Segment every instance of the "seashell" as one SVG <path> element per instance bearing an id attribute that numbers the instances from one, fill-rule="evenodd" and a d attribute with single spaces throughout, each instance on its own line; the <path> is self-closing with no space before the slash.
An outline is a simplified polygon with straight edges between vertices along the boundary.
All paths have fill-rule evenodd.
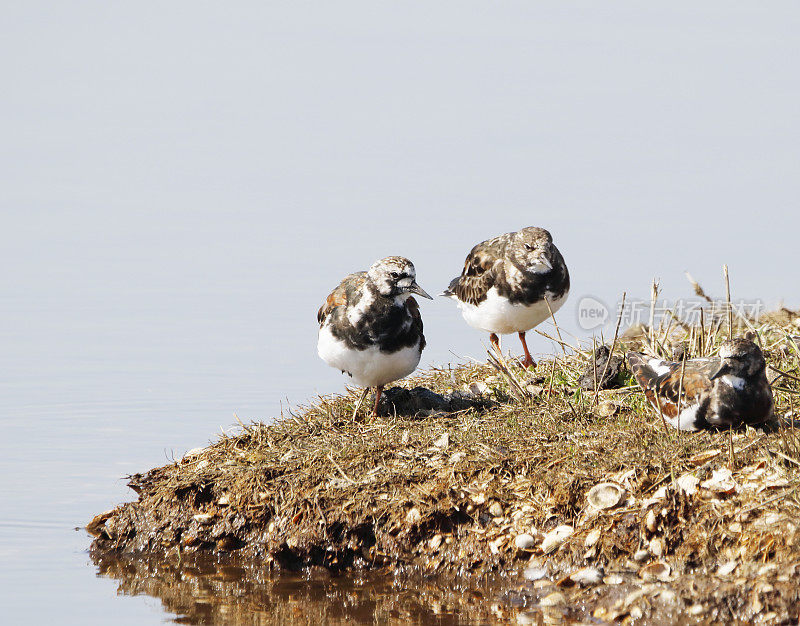
<path id="1" fill-rule="evenodd" d="M 688 459 L 690 463 L 696 466 L 701 465 L 714 458 L 721 454 L 721 449 L 716 449 L 716 448 L 700 452 L 692 456 Z"/>
<path id="2" fill-rule="evenodd" d="M 566 525 L 561 525 L 546 533 L 542 541 L 541 548 L 545 554 L 549 554 L 555 551 L 572 535 L 574 531 L 573 527 Z"/>
<path id="3" fill-rule="evenodd" d="M 437 448 L 444 449 L 448 447 L 450 439 L 449 438 L 449 434 L 445 431 L 435 442 L 434 440 L 433 446 Z"/>
<path id="4" fill-rule="evenodd" d="M 643 562 L 649 558 L 650 554 L 649 550 L 645 549 L 640 549 L 635 552 L 632 559 L 636 562 Z"/>
<path id="5" fill-rule="evenodd" d="M 613 402 L 609 401 L 605 401 L 598 404 L 596 411 L 597 415 L 601 417 L 609 417 L 614 415 L 618 412 L 620 407 Z"/>
<path id="6" fill-rule="evenodd" d="M 676 592 L 671 589 L 662 589 L 657 595 L 658 599 L 665 603 L 669 603 L 670 604 L 678 602 L 678 596 Z"/>
<path id="7" fill-rule="evenodd" d="M 595 485 L 587 494 L 587 501 L 592 508 L 599 511 L 612 508 L 620 504 L 626 496 L 626 490 L 622 487 L 614 483 L 606 482 Z"/>
<path id="8" fill-rule="evenodd" d="M 657 525 L 657 520 L 656 515 L 654 509 L 650 509 L 647 514 L 645 520 L 645 526 L 649 532 L 655 532 Z"/>
<path id="9" fill-rule="evenodd" d="M 199 447 L 188 450 L 181 458 L 187 460 L 193 457 L 200 455 L 206 451 L 206 447 Z"/>
<path id="10" fill-rule="evenodd" d="M 502 535 L 489 542 L 490 550 L 493 554 L 499 554 L 500 548 L 506 540 L 508 536 Z"/>
<path id="11" fill-rule="evenodd" d="M 718 576 L 726 576 L 730 574 L 735 570 L 738 565 L 736 561 L 731 560 L 723 564 L 718 568 L 717 573 Z"/>
<path id="12" fill-rule="evenodd" d="M 524 387 L 532 396 L 537 396 L 541 395 L 544 391 L 544 387 L 534 384 L 529 384 Z"/>
<path id="13" fill-rule="evenodd" d="M 665 548 L 663 540 L 659 537 L 655 537 L 650 540 L 648 547 L 649 553 L 656 557 L 660 557 L 663 555 Z"/>
<path id="14" fill-rule="evenodd" d="M 603 583 L 607 585 L 618 585 L 623 583 L 624 579 L 621 575 L 617 574 L 610 574 L 603 578 Z"/>
<path id="15" fill-rule="evenodd" d="M 514 543 L 517 548 L 521 550 L 533 550 L 536 545 L 536 540 L 531 534 L 523 533 L 516 536 L 514 540 Z"/>
<path id="16" fill-rule="evenodd" d="M 594 567 L 584 567 L 569 575 L 570 579 L 577 584 L 586 586 L 600 584 L 603 579 L 603 572 L 601 569 Z"/>
<path id="17" fill-rule="evenodd" d="M 687 495 L 693 495 L 697 493 L 697 487 L 699 483 L 699 479 L 692 474 L 685 474 L 677 479 L 676 484 L 680 491 L 684 492 Z"/>
<path id="18" fill-rule="evenodd" d="M 460 451 L 451 455 L 449 459 L 449 463 L 454 465 L 458 463 L 466 458 L 466 452 Z"/>
<path id="19" fill-rule="evenodd" d="M 543 579 L 547 577 L 548 571 L 546 567 L 527 567 L 523 572 L 523 576 L 526 580 L 533 581 L 539 580 Z"/>
<path id="20" fill-rule="evenodd" d="M 197 514 L 193 516 L 194 520 L 200 523 L 206 523 L 212 520 L 214 516 L 209 513 L 200 513 L 202 514 Z"/>
<path id="21" fill-rule="evenodd" d="M 422 520 L 422 516 L 420 511 L 418 507 L 414 507 L 408 511 L 405 517 L 406 523 L 411 524 L 418 524 Z"/>
<path id="22" fill-rule="evenodd" d="M 601 536 L 601 532 L 600 529 L 594 529 L 588 533 L 586 537 L 583 545 L 587 548 L 594 546 L 599 540 Z"/>
<path id="23" fill-rule="evenodd" d="M 639 576 L 644 580 L 652 580 L 665 581 L 669 580 L 671 572 L 671 568 L 665 561 L 655 561 L 642 567 L 639 571 Z"/>
<path id="24" fill-rule="evenodd" d="M 516 615 L 516 623 L 522 626 L 535 625 L 540 623 L 541 613 L 537 611 L 522 611 Z"/>
<path id="25" fill-rule="evenodd" d="M 480 493 L 470 496 L 470 497 L 472 501 L 475 505 L 481 505 L 485 503 L 486 501 L 486 497 L 485 493 Z"/>
<path id="26" fill-rule="evenodd" d="M 442 544 L 443 540 L 443 536 L 440 534 L 435 534 L 429 541 L 429 548 L 434 551 L 439 549 Z"/>
<path id="27" fill-rule="evenodd" d="M 477 381 L 469 384 L 470 385 L 465 385 L 465 389 L 475 395 L 481 395 L 486 394 L 490 391 L 489 387 L 485 382 L 481 381 Z"/>
<path id="28" fill-rule="evenodd" d="M 701 487 L 708 490 L 716 493 L 725 495 L 735 493 L 737 489 L 737 485 L 733 477 L 730 469 L 725 468 L 714 470 L 711 478 L 701 483 Z"/>
<path id="29" fill-rule="evenodd" d="M 489 508 L 489 514 L 495 517 L 503 517 L 503 510 L 502 506 L 497 502 L 493 502 Z"/>
<path id="30" fill-rule="evenodd" d="M 540 602 L 540 606 L 544 607 L 548 607 L 561 606 L 566 604 L 566 598 L 562 593 L 558 592 L 554 592 L 543 598 Z"/>

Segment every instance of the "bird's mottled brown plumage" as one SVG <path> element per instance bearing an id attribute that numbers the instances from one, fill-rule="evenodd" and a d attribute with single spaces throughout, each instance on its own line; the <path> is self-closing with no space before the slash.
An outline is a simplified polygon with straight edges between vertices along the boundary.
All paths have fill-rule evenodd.
<path id="1" fill-rule="evenodd" d="M 691 360 L 686 362 L 681 385 L 682 364 L 678 362 L 668 362 L 664 365 L 669 368 L 669 372 L 659 375 L 649 364 L 646 356 L 636 353 L 629 353 L 628 357 L 634 376 L 644 391 L 646 397 L 657 410 L 660 403 L 660 410 L 665 417 L 673 418 L 678 415 L 678 399 L 681 392 L 681 410 L 701 402 L 711 389 L 713 382 L 709 377 L 719 369 L 720 359 Z"/>
<path id="2" fill-rule="evenodd" d="M 771 389 L 766 378 L 766 364 L 760 348 L 748 338 L 738 338 L 724 343 L 720 349 L 720 356 L 676 362 L 653 359 L 639 353 L 632 352 L 627 355 L 633 373 L 650 403 L 674 426 L 684 430 L 703 428 L 737 427 L 746 424 L 760 424 L 773 418 L 773 401 Z"/>
<path id="3" fill-rule="evenodd" d="M 337 306 L 346 306 L 349 304 L 355 304 L 361 296 L 361 290 L 366 280 L 366 272 L 363 271 L 350 274 L 343 279 L 340 283 L 328 296 L 325 302 L 318 311 L 317 316 L 317 320 L 321 326 L 326 319 Z"/>
<path id="4" fill-rule="evenodd" d="M 475 245 L 467 256 L 461 275 L 452 280 L 444 295 L 454 296 L 462 302 L 477 305 L 485 300 L 490 289 L 495 286 L 499 293 L 513 303 L 529 303 L 543 299 L 546 293 L 551 300 L 564 294 L 569 288 L 569 275 L 561 254 L 553 244 L 551 235 L 547 230 L 536 227 L 527 227 L 519 231 L 503 234 Z M 545 273 L 531 272 L 528 268 L 528 262 L 540 256 L 546 258 L 553 268 Z"/>
<path id="5" fill-rule="evenodd" d="M 503 266 L 503 257 L 509 234 L 506 234 L 481 243 L 473 247 L 466 259 L 462 274 L 451 282 L 447 292 L 455 294 L 458 299 L 473 304 L 477 304 L 484 300 L 489 290 L 494 284 Z"/>
<path id="6" fill-rule="evenodd" d="M 372 409 L 375 414 L 383 385 L 408 375 L 416 368 L 426 343 L 418 304 L 411 294 L 431 298 L 416 282 L 416 272 L 412 262 L 405 258 L 394 256 L 376 261 L 367 272 L 359 272 L 346 276 L 329 295 L 316 314 L 320 327 L 317 346 L 318 353 L 325 362 L 351 376 L 362 387 L 376 387 L 376 399 Z"/>

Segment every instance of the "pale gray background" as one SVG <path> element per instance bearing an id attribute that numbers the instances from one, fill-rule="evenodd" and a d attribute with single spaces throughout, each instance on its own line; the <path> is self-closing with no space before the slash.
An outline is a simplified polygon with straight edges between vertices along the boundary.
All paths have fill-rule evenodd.
<path id="1" fill-rule="evenodd" d="M 0 18 L 0 131 L 0 369 L 0 588 L 4 617 L 12 622 L 137 623 L 165 619 L 156 600 L 114 598 L 114 582 L 96 579 L 85 554 L 87 536 L 69 530 L 131 494 L 119 479 L 203 444 L 237 415 L 244 420 L 273 418 L 287 401 L 294 406 L 342 388 L 345 380 L 315 357 L 315 310 L 340 277 L 390 253 L 414 259 L 422 287 L 436 293 L 459 271 L 469 246 L 486 237 L 531 224 L 549 227 L 573 271 L 573 295 L 559 316 L 566 328 L 576 332 L 575 305 L 587 293 L 613 304 L 622 292 L 647 298 L 650 279 L 660 275 L 667 297 L 691 295 L 682 271 L 691 270 L 710 292 L 722 293 L 720 266 L 729 262 L 735 295 L 798 304 L 796 285 L 800 147 L 799 4 L 792 2 L 310 2 L 4 2 Z M 481 357 L 486 338 L 465 326 L 450 301 L 422 302 L 429 345 L 423 365 Z M 554 347 L 534 335 L 533 351 L 546 354 Z"/>

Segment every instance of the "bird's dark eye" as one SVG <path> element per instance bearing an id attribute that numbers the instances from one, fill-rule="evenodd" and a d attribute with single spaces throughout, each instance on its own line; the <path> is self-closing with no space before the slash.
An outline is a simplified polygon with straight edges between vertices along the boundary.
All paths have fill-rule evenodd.
<path id="1" fill-rule="evenodd" d="M 393 271 L 391 273 L 390 271 L 390 276 L 395 279 L 399 278 L 400 275 L 399 272 Z"/>
<path id="2" fill-rule="evenodd" d="M 529 244 L 525 243 L 527 244 L 524 244 L 525 249 L 529 251 L 533 250 L 533 246 Z"/>

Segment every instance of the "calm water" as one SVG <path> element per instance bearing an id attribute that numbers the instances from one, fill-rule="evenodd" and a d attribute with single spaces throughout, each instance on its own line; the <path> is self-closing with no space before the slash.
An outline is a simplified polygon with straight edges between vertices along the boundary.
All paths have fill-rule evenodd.
<path id="1" fill-rule="evenodd" d="M 488 236 L 530 224 L 549 227 L 572 270 L 573 295 L 558 317 L 568 332 L 589 337 L 578 325 L 576 306 L 582 296 L 594 296 L 613 308 L 622 291 L 646 299 L 651 278 L 658 275 L 669 299 L 691 295 L 682 271 L 689 269 L 711 293 L 722 294 L 720 265 L 729 263 L 735 296 L 799 305 L 796 282 L 800 149 L 800 90 L 796 74 L 800 9 L 795 3 L 656 3 L 644 8 L 625 3 L 397 3 L 243 3 L 233 7 L 183 2 L 112 5 L 103 2 L 57 5 L 29 2 L 6 6 L 0 27 L 1 77 L 8 88 L 0 104 L 0 263 L 0 598 L 7 623 L 151 623 L 172 619 L 156 597 L 126 595 L 88 560 L 84 524 L 95 514 L 131 497 L 121 477 L 161 464 L 242 421 L 273 419 L 282 409 L 343 388 L 344 379 L 315 357 L 315 309 L 341 276 L 388 254 L 404 254 L 416 262 L 420 284 L 433 294 L 458 272 L 470 245 Z M 429 343 L 423 365 L 482 357 L 485 338 L 465 326 L 449 301 L 421 303 Z M 551 352 L 551 343 L 534 335 L 533 352 Z"/>

